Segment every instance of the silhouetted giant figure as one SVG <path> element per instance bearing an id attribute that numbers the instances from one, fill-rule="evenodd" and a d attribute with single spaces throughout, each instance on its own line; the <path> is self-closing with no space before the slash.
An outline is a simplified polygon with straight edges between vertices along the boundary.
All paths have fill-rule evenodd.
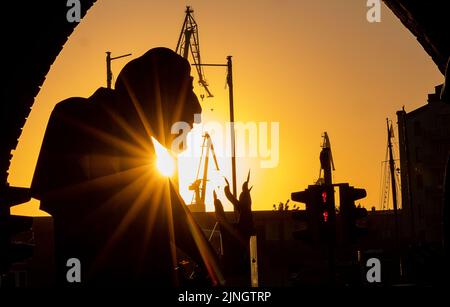
<path id="1" fill-rule="evenodd" d="M 205 238 L 193 238 L 184 203 L 175 194 L 167 179 L 158 174 L 154 164 L 155 156 L 151 135 L 168 149 L 176 135 L 170 133 L 173 122 L 182 121 L 193 124 L 195 113 L 201 113 L 201 108 L 193 89 L 189 62 L 167 48 L 155 48 L 127 64 L 119 74 L 114 90 L 100 88 L 89 98 L 70 98 L 57 104 L 52 113 L 47 127 L 32 184 L 33 196 L 41 201 L 41 209 L 51 214 L 54 218 L 58 282 L 66 285 L 67 259 L 78 258 L 82 267 L 81 285 L 94 286 L 144 286 L 148 285 L 167 286 L 177 285 L 177 278 L 174 270 L 176 265 L 175 248 L 171 243 L 175 240 L 177 248 L 182 250 L 203 267 L 205 258 L 200 255 L 198 243 Z"/>

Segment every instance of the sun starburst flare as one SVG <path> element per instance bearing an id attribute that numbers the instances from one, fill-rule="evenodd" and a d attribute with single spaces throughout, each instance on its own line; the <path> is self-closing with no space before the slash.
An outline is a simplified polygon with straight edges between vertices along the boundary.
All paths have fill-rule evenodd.
<path id="1" fill-rule="evenodd" d="M 176 166 L 175 159 L 169 151 L 163 146 L 153 137 L 151 137 L 154 146 L 156 157 L 156 166 L 158 170 L 163 176 L 167 177 L 171 177 L 175 172 Z"/>

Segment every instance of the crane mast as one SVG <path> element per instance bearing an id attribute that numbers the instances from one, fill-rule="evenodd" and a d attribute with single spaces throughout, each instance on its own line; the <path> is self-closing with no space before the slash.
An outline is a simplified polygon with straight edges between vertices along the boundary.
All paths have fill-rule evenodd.
<path id="1" fill-rule="evenodd" d="M 205 202 L 206 192 L 206 186 L 208 179 L 209 156 L 212 154 L 213 159 L 217 172 L 219 168 L 212 141 L 210 135 L 207 133 L 205 133 L 202 148 L 202 154 L 200 158 L 199 166 L 197 172 L 197 177 L 195 181 L 189 186 L 189 189 L 194 191 L 194 201 L 192 202 L 190 207 L 191 211 L 200 212 L 205 212 L 206 210 Z M 203 171 L 203 177 L 199 179 L 199 176 L 203 158 L 204 158 Z"/>
<path id="2" fill-rule="evenodd" d="M 188 59 L 189 54 L 189 50 L 194 61 L 194 65 L 197 71 L 199 80 L 198 81 L 200 85 L 204 88 L 207 94 L 207 97 L 213 97 L 212 93 L 209 91 L 207 82 L 205 79 L 203 69 L 201 63 L 200 47 L 198 31 L 198 26 L 195 20 L 192 15 L 193 11 L 190 6 L 186 6 L 186 15 L 183 24 L 179 37 L 175 52 L 177 53 L 186 59 Z"/>

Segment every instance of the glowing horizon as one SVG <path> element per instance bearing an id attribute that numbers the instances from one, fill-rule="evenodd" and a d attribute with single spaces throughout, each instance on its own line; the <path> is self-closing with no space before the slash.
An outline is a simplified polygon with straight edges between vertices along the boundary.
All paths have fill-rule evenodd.
<path id="1" fill-rule="evenodd" d="M 273 168 L 260 168 L 260 157 L 243 157 L 237 159 L 238 193 L 249 169 L 252 169 L 253 205 L 254 210 L 272 210 L 272 204 L 289 199 L 291 192 L 303 190 L 318 178 L 321 135 L 326 130 L 330 136 L 336 170 L 333 176 L 335 182 L 348 182 L 355 187 L 366 188 L 368 196 L 360 202 L 366 207 L 378 207 L 380 174 L 380 162 L 384 157 L 386 146 L 385 118 L 389 117 L 396 122 L 395 112 L 403 106 L 409 111 L 426 103 L 427 94 L 444 79 L 433 62 L 413 36 L 383 4 L 381 23 L 371 24 L 365 20 L 367 8 L 364 2 L 296 1 L 248 1 L 234 1 L 214 2 L 194 0 L 189 3 L 194 10 L 194 16 L 199 26 L 202 58 L 205 63 L 226 62 L 226 55 L 233 55 L 236 122 L 279 122 L 279 164 Z M 9 184 L 17 186 L 29 186 L 50 112 L 56 103 L 71 96 L 88 97 L 99 87 L 104 85 L 104 53 L 107 49 L 117 55 L 132 52 L 132 57 L 114 62 L 113 71 L 116 76 L 128 61 L 143 54 L 148 49 L 159 46 L 175 47 L 184 16 L 185 2 L 176 0 L 166 1 L 129 1 L 126 6 L 118 0 L 99 2 L 93 6 L 71 36 L 53 65 L 38 96 L 13 156 L 10 169 Z M 215 97 L 201 100 L 203 123 L 215 121 L 223 123 L 228 121 L 228 93 L 224 87 L 226 71 L 221 68 L 205 68 L 206 78 Z M 218 158 L 220 170 L 215 171 L 211 163 L 207 191 L 207 209 L 212 210 L 212 190 L 217 189 L 222 200 L 223 177 L 231 178 L 230 162 L 228 156 Z M 179 158 L 180 193 L 188 205 L 193 194 L 187 187 L 195 178 L 199 158 L 190 159 L 182 154 Z M 15 214 L 39 215 L 37 200 L 12 208 Z M 203 132 L 201 126 L 195 126 L 192 137 Z M 228 151 L 213 139 L 217 151 Z M 195 90 L 199 98 L 203 91 L 197 84 Z M 224 208 L 231 211 L 231 205 L 224 203 Z M 200 148 L 201 143 L 197 141 L 192 146 Z M 194 69 L 191 76 L 198 78 Z"/>

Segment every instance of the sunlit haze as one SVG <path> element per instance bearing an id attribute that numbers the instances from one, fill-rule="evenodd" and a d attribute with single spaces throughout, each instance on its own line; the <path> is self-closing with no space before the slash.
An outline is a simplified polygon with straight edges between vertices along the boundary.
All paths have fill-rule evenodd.
<path id="1" fill-rule="evenodd" d="M 395 112 L 403 107 L 410 111 L 426 103 L 426 93 L 434 92 L 434 86 L 443 82 L 443 77 L 427 54 L 413 36 L 383 4 L 380 23 L 369 23 L 366 19 L 366 1 L 239 0 L 217 1 L 195 0 L 187 1 L 109 0 L 99 2 L 93 6 L 68 40 L 49 72 L 26 123 L 17 148 L 13 153 L 9 179 L 10 185 L 29 187 L 50 113 L 57 102 L 72 96 L 89 97 L 97 88 L 106 86 L 105 52 L 111 50 L 113 57 L 132 52 L 132 56 L 112 62 L 112 69 L 115 77 L 127 62 L 154 47 L 162 46 L 175 49 L 187 6 L 191 5 L 199 27 L 200 47 L 203 62 L 224 64 L 228 55 L 233 56 L 235 118 L 238 123 L 256 123 L 258 138 L 235 143 L 241 149 L 254 141 L 257 146 L 256 156 L 237 157 L 238 193 L 251 168 L 253 210 L 271 210 L 274 204 L 289 199 L 291 192 L 303 190 L 318 179 L 320 165 L 319 156 L 324 130 L 329 134 L 336 171 L 332 174 L 334 182 L 346 182 L 367 190 L 367 197 L 361 201 L 362 206 L 379 208 L 381 164 L 385 157 L 387 136 L 385 119 L 389 117 L 396 123 Z M 226 124 L 229 120 L 228 92 L 225 67 L 205 67 L 204 72 L 214 97 L 201 99 L 205 91 L 196 84 L 195 90 L 202 106 L 202 123 L 195 125 L 188 138 L 189 148 L 178 157 L 180 193 L 188 205 L 194 194 L 187 187 L 196 179 L 203 134 L 210 131 L 209 122 L 219 123 L 211 136 L 218 158 L 219 170 L 210 159 L 206 201 L 207 210 L 213 210 L 212 191 L 216 190 L 227 211 L 232 209 L 223 196 L 224 177 L 231 179 L 230 149 L 226 140 L 229 135 Z M 271 136 L 270 130 L 278 124 L 278 156 L 276 165 L 263 167 L 275 150 L 267 150 L 276 141 L 268 137 L 266 146 L 261 145 L 261 134 Z M 40 215 L 38 200 L 13 208 L 13 213 Z M 163 167 L 163 172 L 167 177 L 174 171 Z M 194 68 L 191 73 L 194 78 L 198 77 Z M 175 165 L 162 163 L 166 167 Z"/>

